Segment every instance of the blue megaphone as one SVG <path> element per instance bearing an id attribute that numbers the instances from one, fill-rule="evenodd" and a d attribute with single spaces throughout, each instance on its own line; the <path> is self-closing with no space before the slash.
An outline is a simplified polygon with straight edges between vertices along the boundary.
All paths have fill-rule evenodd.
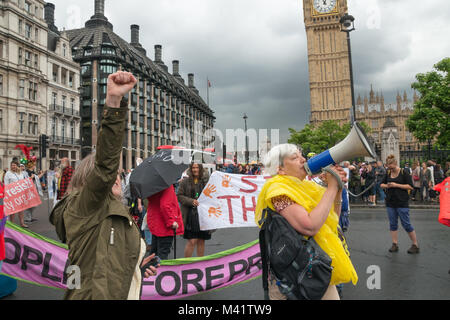
<path id="1" fill-rule="evenodd" d="M 305 166 L 307 173 L 311 176 L 321 173 L 323 169 L 331 165 L 334 165 L 346 160 L 361 157 L 370 157 L 376 159 L 376 154 L 373 148 L 369 142 L 363 129 L 359 124 L 355 122 L 351 131 L 347 137 L 341 142 L 332 148 L 310 159 Z"/>

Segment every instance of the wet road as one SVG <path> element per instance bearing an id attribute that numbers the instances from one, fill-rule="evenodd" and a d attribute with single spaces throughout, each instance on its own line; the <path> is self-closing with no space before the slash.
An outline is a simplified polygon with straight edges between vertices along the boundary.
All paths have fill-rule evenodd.
<path id="1" fill-rule="evenodd" d="M 411 221 L 416 230 L 421 252 L 417 255 L 411 255 L 406 252 L 411 244 L 407 235 L 402 228 L 399 233 L 399 241 L 400 251 L 396 253 L 387 252 L 391 245 L 387 216 L 385 208 L 365 208 L 361 207 L 352 209 L 350 230 L 346 234 L 351 253 L 351 258 L 359 277 L 357 285 L 348 284 L 344 285 L 344 300 L 379 300 L 450 299 L 450 228 L 437 223 L 438 209 L 411 209 Z M 213 234 L 213 239 L 207 242 L 206 249 L 206 254 L 211 254 L 223 251 L 255 240 L 258 236 L 258 228 L 244 228 L 220 230 Z M 185 300 L 262 300 L 263 296 L 261 284 L 261 280 L 257 279 L 248 283 L 191 297 Z M 60 300 L 63 296 L 63 291 L 35 286 L 19 282 L 17 292 L 6 299 L 13 300 Z M 48 211 L 44 200 L 44 205 L 37 210 L 35 216 L 40 220 L 32 225 L 31 230 L 48 237 L 57 239 L 54 229 L 48 222 Z M 182 238 L 178 237 L 177 244 L 177 256 L 182 257 L 185 242 Z"/>

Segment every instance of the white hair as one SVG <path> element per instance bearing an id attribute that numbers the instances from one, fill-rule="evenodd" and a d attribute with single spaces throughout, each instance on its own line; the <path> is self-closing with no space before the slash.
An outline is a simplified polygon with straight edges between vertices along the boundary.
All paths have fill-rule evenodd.
<path id="1" fill-rule="evenodd" d="M 280 166 L 283 166 L 284 160 L 285 158 L 290 156 L 294 154 L 299 151 L 299 147 L 295 145 L 291 144 L 282 144 L 276 146 L 269 151 L 265 157 L 263 164 L 265 168 L 264 173 L 268 175 L 274 176 L 278 174 L 278 170 Z"/>

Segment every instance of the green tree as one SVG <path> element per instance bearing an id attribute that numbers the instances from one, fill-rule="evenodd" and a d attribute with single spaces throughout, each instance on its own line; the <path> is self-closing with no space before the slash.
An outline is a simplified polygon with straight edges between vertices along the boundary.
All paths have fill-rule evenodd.
<path id="1" fill-rule="evenodd" d="M 305 154 L 313 152 L 318 154 L 334 146 L 344 139 L 349 134 L 351 127 L 349 123 L 340 126 L 338 122 L 333 120 L 331 120 L 322 122 L 319 126 L 315 127 L 309 124 L 304 127 L 301 131 L 297 131 L 291 128 L 289 130 L 291 137 L 287 142 L 301 146 Z M 372 130 L 363 122 L 359 123 L 368 134 Z"/>
<path id="2" fill-rule="evenodd" d="M 450 139 L 450 58 L 446 58 L 434 65 L 434 70 L 430 72 L 417 74 L 416 79 L 417 81 L 413 83 L 411 87 L 419 92 L 420 97 L 414 106 L 414 112 L 406 122 L 407 128 L 419 141 L 424 142 L 436 139 L 438 145 L 446 147 L 449 145 Z"/>

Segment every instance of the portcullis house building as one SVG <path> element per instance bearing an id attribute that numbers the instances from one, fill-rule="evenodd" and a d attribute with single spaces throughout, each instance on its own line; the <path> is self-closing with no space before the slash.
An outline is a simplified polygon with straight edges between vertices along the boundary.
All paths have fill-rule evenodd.
<path id="1" fill-rule="evenodd" d="M 95 0 L 95 13 L 82 29 L 67 30 L 74 61 L 81 65 L 81 123 L 82 157 L 86 156 L 96 148 L 97 132 L 105 104 L 107 80 L 108 75 L 119 70 L 128 71 L 134 74 L 138 80 L 136 87 L 126 98 L 129 105 L 128 124 L 124 137 L 122 159 L 122 168 L 129 169 L 135 167 L 137 158 L 145 158 L 155 151 L 158 146 L 181 144 L 187 148 L 204 149 L 212 138 L 211 134 L 215 119 L 213 112 L 200 96 L 194 84 L 194 74 L 189 74 L 187 84 L 179 73 L 179 61 L 172 61 L 173 70 L 171 74 L 162 59 L 162 45 L 155 45 L 154 61 L 147 57 L 147 52 L 139 42 L 139 25 L 131 25 L 131 42 L 129 43 L 113 32 L 113 26 L 104 15 L 105 0 Z"/>

